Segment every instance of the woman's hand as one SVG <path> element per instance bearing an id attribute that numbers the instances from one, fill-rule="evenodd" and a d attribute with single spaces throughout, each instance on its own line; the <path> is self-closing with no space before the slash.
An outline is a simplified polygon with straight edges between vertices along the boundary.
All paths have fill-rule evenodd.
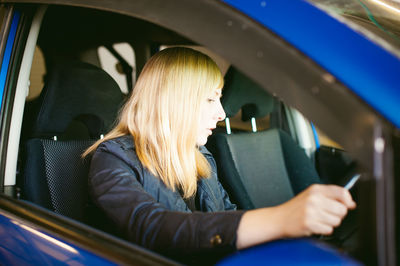
<path id="1" fill-rule="evenodd" d="M 294 198 L 285 203 L 275 207 L 258 209 L 246 212 L 241 219 L 237 233 L 237 248 L 244 248 L 264 242 L 280 238 L 284 238 L 308 236 L 315 234 L 327 235 L 332 233 L 334 228 L 339 226 L 349 209 L 354 209 L 356 205 L 348 191 L 342 187 L 331 185 L 312 185 Z"/>
<path id="2" fill-rule="evenodd" d="M 314 234 L 328 235 L 332 233 L 335 227 L 339 226 L 343 218 L 346 216 L 348 209 L 354 209 L 356 205 L 348 191 L 342 187 L 331 185 L 313 185 L 291 200 L 279 206 L 280 215 L 282 216 L 282 221 L 286 221 L 283 230 L 283 237 L 295 237 L 308 236 Z"/>

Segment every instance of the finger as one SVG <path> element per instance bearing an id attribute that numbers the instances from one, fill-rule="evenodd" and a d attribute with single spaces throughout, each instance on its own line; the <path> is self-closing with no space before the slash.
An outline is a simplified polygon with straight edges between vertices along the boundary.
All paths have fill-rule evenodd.
<path id="1" fill-rule="evenodd" d="M 333 226 L 327 225 L 323 223 L 315 223 L 315 224 L 311 230 L 313 233 L 314 234 L 325 235 L 329 235 L 333 233 Z"/>
<path id="2" fill-rule="evenodd" d="M 323 224 L 327 226 L 336 227 L 340 225 L 342 221 L 343 217 L 343 216 L 336 215 L 331 213 L 331 212 L 326 211 L 322 211 L 317 214 L 316 220 L 319 224 Z"/>
<path id="3" fill-rule="evenodd" d="M 323 196 L 320 200 L 319 204 L 320 204 L 322 210 L 331 214 L 339 217 L 342 218 L 345 216 L 346 216 L 348 208 L 341 202 L 330 198 L 324 197 Z"/>
<path id="4" fill-rule="evenodd" d="M 326 212 L 322 212 L 318 214 L 318 215 L 310 226 L 309 230 L 315 234 L 328 235 L 333 233 L 335 227 L 337 227 L 341 224 L 342 220 L 343 219 L 339 217 Z"/>
<path id="5" fill-rule="evenodd" d="M 341 202 L 348 208 L 353 210 L 356 206 L 356 204 L 353 200 L 351 195 L 348 190 L 342 187 L 334 185 L 325 185 L 323 189 L 326 196 Z"/>

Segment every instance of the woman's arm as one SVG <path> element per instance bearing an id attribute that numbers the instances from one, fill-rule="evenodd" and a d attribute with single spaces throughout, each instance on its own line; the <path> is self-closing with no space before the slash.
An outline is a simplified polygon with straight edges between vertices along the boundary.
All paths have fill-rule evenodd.
<path id="1" fill-rule="evenodd" d="M 264 242 L 280 238 L 305 236 L 313 234 L 329 234 L 341 221 L 349 209 L 354 208 L 355 204 L 347 190 L 336 186 L 314 185 L 291 200 L 276 207 L 259 209 L 245 212 L 241 211 L 231 211 L 212 213 L 204 213 L 200 212 L 190 213 L 176 212 L 169 210 L 155 200 L 143 188 L 138 180 L 141 171 L 131 167 L 118 157 L 104 150 L 100 147 L 93 157 L 89 176 L 91 193 L 94 201 L 116 224 L 120 230 L 125 232 L 127 238 L 145 247 L 155 250 L 179 250 L 188 252 L 219 248 L 227 249 L 244 248 Z"/>
<path id="2" fill-rule="evenodd" d="M 354 209 L 356 205 L 348 191 L 342 187 L 331 185 L 313 185 L 294 198 L 287 202 L 276 207 L 264 208 L 246 212 L 242 217 L 237 232 L 237 240 L 236 245 L 238 249 L 244 248 L 280 238 L 286 238 L 308 236 L 315 234 L 327 235 L 332 233 L 334 228 L 339 225 L 347 213 L 348 209 Z"/>
<path id="3" fill-rule="evenodd" d="M 188 213 L 172 211 L 156 201 L 151 195 L 146 192 L 138 181 L 141 171 L 131 167 L 118 157 L 104 150 L 100 147 L 92 158 L 89 176 L 89 186 L 93 200 L 115 223 L 118 228 L 123 232 L 126 238 L 144 247 L 163 252 L 191 252 L 209 250 L 233 251 L 235 249 L 237 228 L 243 212 L 233 211 L 210 213 L 204 213 L 200 212 Z"/>

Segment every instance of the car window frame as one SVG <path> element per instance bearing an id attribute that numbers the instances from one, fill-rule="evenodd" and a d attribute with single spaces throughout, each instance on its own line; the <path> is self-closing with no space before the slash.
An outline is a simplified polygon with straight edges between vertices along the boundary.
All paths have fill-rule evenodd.
<path id="1" fill-rule="evenodd" d="M 160 4 L 157 0 L 145 2 L 132 3 L 128 1 L 122 1 L 119 6 L 111 6 L 110 2 L 104 1 L 94 4 L 90 1 L 83 1 L 77 2 L 59 0 L 57 4 L 88 6 L 144 19 L 163 26 L 176 32 L 212 49 L 232 62 L 234 66 L 263 86 L 268 89 L 270 93 L 275 93 L 284 99 L 287 103 L 303 112 L 307 117 L 311 117 L 325 132 L 332 132 L 333 138 L 338 140 L 372 172 L 373 161 L 372 154 L 377 154 L 372 141 L 381 138 L 387 140 L 394 127 L 354 95 L 342 84 L 338 81 L 330 78 L 330 74 L 325 71 L 293 47 L 254 21 L 249 21 L 247 17 L 237 12 L 232 12 L 231 7 L 217 2 L 208 2 L 201 4 L 193 4 L 191 8 L 192 12 L 202 10 L 201 14 L 206 10 L 213 11 L 212 17 L 214 18 L 221 14 L 224 23 L 216 27 L 215 31 L 226 29 L 231 41 L 236 44 L 234 49 L 230 47 L 225 47 L 220 44 L 227 41 L 216 38 L 202 39 L 206 33 L 203 28 L 200 34 L 195 30 L 205 26 L 199 24 L 194 27 L 191 32 L 179 25 L 187 14 L 181 18 L 171 18 L 168 10 L 162 10 L 159 4 L 151 14 L 145 9 L 155 3 Z M 292 62 L 292 66 L 289 70 L 290 78 L 286 81 L 281 82 L 289 87 L 282 89 L 276 88 L 277 84 L 268 84 L 268 80 L 259 69 L 267 69 L 271 71 L 283 80 L 285 76 L 271 66 L 277 62 L 266 60 L 268 53 L 263 50 L 263 54 L 249 55 L 237 55 L 236 51 L 241 50 L 262 44 L 272 47 L 282 53 L 277 56 L 283 56 L 287 61 Z M 184 1 L 179 0 L 172 3 L 170 9 L 177 8 L 180 13 L 189 5 Z M 257 37 L 252 44 L 246 44 L 238 39 L 239 34 L 244 40 L 246 33 Z M 340 101 L 342 109 L 337 116 L 331 112 L 339 108 L 328 103 L 333 99 Z M 309 71 L 300 77 L 295 72 L 304 67 Z M 315 108 L 322 108 L 323 111 L 318 114 L 311 114 Z M 307 107 L 296 101 L 296 97 L 300 97 L 302 103 L 309 102 Z M 308 89 L 317 87 L 320 93 L 316 94 Z M 246 26 L 245 30 L 231 27 L 234 25 Z M 340 131 L 341 128 L 348 128 L 347 135 Z M 54 1 L 32 1 L 35 2 L 54 3 Z M 299 84 L 293 84 L 293 78 L 299 81 Z M 326 102 L 328 106 L 321 106 Z M 285 64 L 278 67 L 284 68 Z M 208 31 L 213 30 L 206 27 Z M 353 111 L 350 115 L 349 110 Z M 383 155 L 379 153 L 379 157 Z"/>

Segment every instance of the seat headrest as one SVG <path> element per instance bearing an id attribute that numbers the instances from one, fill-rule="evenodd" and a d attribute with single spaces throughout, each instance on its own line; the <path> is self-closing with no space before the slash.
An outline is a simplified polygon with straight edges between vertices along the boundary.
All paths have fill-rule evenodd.
<path id="1" fill-rule="evenodd" d="M 223 91 L 223 95 L 221 100 L 227 117 L 233 117 L 242 107 L 242 120 L 245 121 L 249 120 L 253 117 L 256 118 L 263 117 L 272 112 L 274 108 L 274 97 L 267 92 L 265 90 L 250 79 L 231 66 L 225 76 L 225 85 Z"/>
<path id="2" fill-rule="evenodd" d="M 87 118 L 94 117 L 91 122 L 86 123 L 90 131 L 97 132 L 101 134 L 107 132 L 111 127 L 124 100 L 124 96 L 116 82 L 104 71 L 97 67 L 87 63 L 76 61 L 63 61 L 55 64 L 47 76 L 47 81 L 40 96 L 40 109 L 34 127 L 34 135 L 39 136 L 49 136 L 62 134 L 68 127 L 72 120 L 78 119 L 86 122 Z"/>

